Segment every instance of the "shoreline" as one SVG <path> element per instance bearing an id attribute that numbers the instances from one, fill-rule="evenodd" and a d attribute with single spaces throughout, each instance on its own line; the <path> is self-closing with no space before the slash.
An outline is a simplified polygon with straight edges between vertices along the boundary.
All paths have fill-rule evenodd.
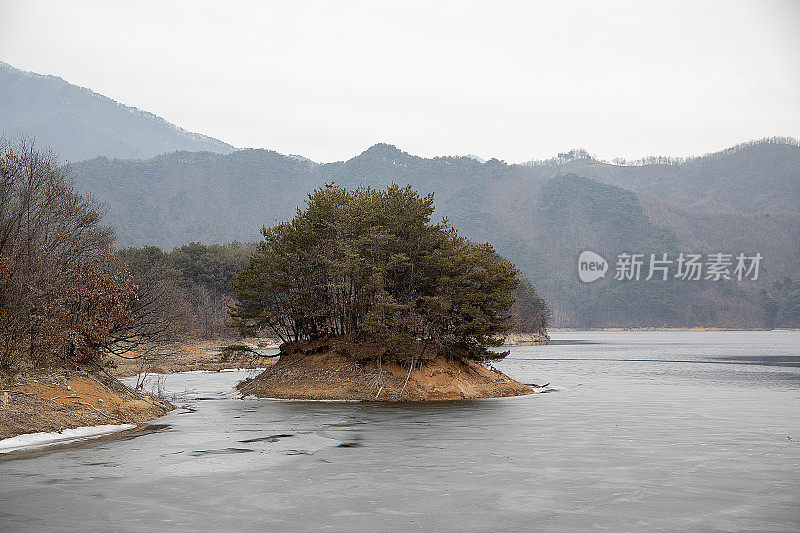
<path id="1" fill-rule="evenodd" d="M 25 433 L 0 440 L 0 455 L 9 453 L 33 450 L 55 446 L 71 444 L 137 429 L 144 425 L 129 424 L 82 426 L 64 429 L 60 431 Z"/>
<path id="2" fill-rule="evenodd" d="M 339 400 L 401 402 L 453 401 L 457 400 L 528 395 L 535 392 L 532 388 L 517 381 L 497 370 L 473 360 L 457 358 L 450 359 L 442 355 L 435 355 L 410 366 L 404 366 L 389 359 L 377 363 L 374 350 L 383 348 L 379 346 L 359 345 L 336 339 L 325 339 L 288 347 L 291 351 L 281 355 L 280 359 L 257 376 L 238 383 L 237 388 L 243 396 L 293 400 Z"/>
<path id="3" fill-rule="evenodd" d="M 266 337 L 240 339 L 236 338 L 221 338 L 184 342 L 177 346 L 170 355 L 154 358 L 143 366 L 136 360 L 113 358 L 113 366 L 107 370 L 117 378 L 131 377 L 143 373 L 167 374 L 190 371 L 217 371 L 227 369 L 251 369 L 264 368 L 275 364 L 275 358 L 271 356 L 260 356 L 252 354 L 244 356 L 222 357 L 222 348 L 233 345 L 243 345 L 254 351 L 278 350 L 281 344 L 278 340 Z M 800 329 L 779 329 L 775 330 L 724 328 L 649 328 L 550 328 L 547 333 L 600 332 L 722 332 L 726 331 L 737 332 L 799 331 Z M 512 332 L 506 335 L 506 342 L 498 348 L 546 345 L 550 342 L 549 336 L 533 333 L 520 333 Z"/>
<path id="4" fill-rule="evenodd" d="M 80 370 L 74 371 L 59 369 L 22 375 L 0 377 L 0 441 L 18 436 L 38 433 L 59 434 L 65 430 L 74 430 L 78 428 L 132 424 L 139 426 L 162 416 L 175 408 L 169 402 L 142 391 L 136 391 L 110 375 Z"/>
<path id="5" fill-rule="evenodd" d="M 113 357 L 111 366 L 108 370 L 115 378 L 133 377 L 142 373 L 163 374 L 191 371 L 217 371 L 231 368 L 246 369 L 262 368 L 275 363 L 271 356 L 259 356 L 254 353 L 260 350 L 278 350 L 279 342 L 270 338 L 248 338 L 244 339 L 228 338 L 213 339 L 184 342 L 172 347 L 170 354 L 142 360 Z M 238 355 L 225 357 L 222 350 L 225 346 L 242 345 L 254 352 L 246 356 Z"/>

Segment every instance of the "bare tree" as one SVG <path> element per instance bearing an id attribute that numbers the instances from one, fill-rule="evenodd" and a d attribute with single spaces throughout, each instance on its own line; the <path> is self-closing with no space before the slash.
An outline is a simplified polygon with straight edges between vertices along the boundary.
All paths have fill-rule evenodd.
<path id="1" fill-rule="evenodd" d="M 83 197 L 75 191 L 66 171 L 50 152 L 38 152 L 32 141 L 24 139 L 15 144 L 0 138 L 0 366 L 7 369 L 15 362 L 38 366 L 69 360 L 84 362 L 101 362 L 103 354 L 116 340 L 114 332 L 129 329 L 136 323 L 132 307 L 136 301 L 136 288 L 129 273 L 119 265 L 113 251 L 114 232 L 100 224 L 104 210 L 90 198 Z"/>

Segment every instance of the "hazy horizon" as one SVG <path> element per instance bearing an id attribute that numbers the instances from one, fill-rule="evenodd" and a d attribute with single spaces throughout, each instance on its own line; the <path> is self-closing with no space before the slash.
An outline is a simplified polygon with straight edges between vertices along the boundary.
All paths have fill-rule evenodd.
<path id="1" fill-rule="evenodd" d="M 800 135 L 800 3 L 780 2 L 624 3 L 600 6 L 580 1 L 564 4 L 458 3 L 373 5 L 368 3 L 265 5 L 245 1 L 223 6 L 209 2 L 129 3 L 31 1 L 21 4 L 0 0 L 0 59 L 19 69 L 57 76 L 123 103 L 155 114 L 187 130 L 208 135 L 239 147 L 266 148 L 323 162 L 346 160 L 381 141 L 422 157 L 469 154 L 516 163 L 549 157 L 579 147 L 603 159 L 701 155 L 762 137 Z"/>

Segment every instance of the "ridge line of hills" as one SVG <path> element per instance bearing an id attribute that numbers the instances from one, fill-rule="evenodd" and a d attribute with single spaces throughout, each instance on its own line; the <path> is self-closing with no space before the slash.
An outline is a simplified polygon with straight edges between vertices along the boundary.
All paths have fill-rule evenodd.
<path id="1" fill-rule="evenodd" d="M 150 112 L 126 105 L 84 87 L 74 85 L 56 76 L 39 74 L 19 69 L 0 60 L 0 133 L 12 138 L 23 135 L 35 138 L 40 146 L 50 146 L 58 156 L 69 161 L 80 161 L 102 154 L 113 157 L 140 159 L 178 150 L 203 151 L 226 153 L 233 151 L 234 147 L 215 138 L 188 131 Z"/>
<path id="2" fill-rule="evenodd" d="M 553 307 L 555 326 L 708 326 L 759 327 L 780 323 L 793 304 L 783 301 L 786 291 L 775 285 L 797 279 L 793 268 L 800 263 L 800 146 L 769 140 L 747 144 L 714 157 L 703 157 L 681 162 L 618 166 L 584 158 L 567 160 L 556 165 L 510 165 L 494 159 L 483 163 L 468 157 L 447 156 L 431 158 L 414 157 L 388 144 L 377 144 L 347 161 L 319 164 L 263 149 L 241 150 L 226 154 L 176 152 L 141 161 L 97 158 L 71 165 L 78 188 L 111 205 L 108 222 L 117 230 L 122 246 L 154 244 L 167 249 L 193 241 L 212 243 L 258 240 L 260 227 L 291 217 L 310 191 L 330 181 L 351 188 L 364 184 L 379 189 L 396 182 L 436 196 L 437 217 L 447 216 L 459 231 L 474 240 L 491 242 L 530 278 Z M 586 286 L 577 280 L 576 260 L 581 250 L 595 250 L 611 261 L 622 251 L 645 252 L 760 253 L 766 258 L 761 282 L 746 284 L 615 283 L 607 279 Z"/>
<path id="3" fill-rule="evenodd" d="M 347 160 L 327 163 L 265 149 L 237 149 L 216 139 L 189 133 L 149 113 L 131 108 L 55 77 L 26 73 L 0 62 L 0 129 L 9 139 L 25 133 L 75 163 L 69 165 L 77 188 L 110 206 L 106 222 L 115 229 L 121 246 L 155 245 L 168 249 L 191 242 L 216 243 L 258 240 L 260 227 L 291 217 L 310 191 L 332 181 L 349 188 L 365 185 L 380 189 L 390 184 L 411 185 L 422 194 L 436 193 L 436 217 L 447 217 L 467 238 L 490 242 L 532 280 L 554 309 L 553 324 L 564 327 L 615 327 L 672 326 L 763 327 L 800 326 L 800 221 L 800 142 L 783 136 L 748 142 L 721 151 L 690 158 L 651 157 L 636 161 L 599 161 L 584 150 L 572 150 L 547 160 L 513 164 L 470 156 L 419 157 L 382 142 Z M 586 286 L 578 281 L 576 260 L 582 250 L 595 250 L 611 261 L 621 252 L 761 253 L 764 257 L 763 278 L 753 283 L 620 283 L 606 278 Z"/>

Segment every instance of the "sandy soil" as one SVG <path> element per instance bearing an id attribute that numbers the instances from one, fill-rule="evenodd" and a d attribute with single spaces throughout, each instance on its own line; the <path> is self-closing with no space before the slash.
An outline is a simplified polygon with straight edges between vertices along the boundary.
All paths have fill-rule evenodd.
<path id="1" fill-rule="evenodd" d="M 110 371 L 114 376 L 121 377 L 133 376 L 144 372 L 165 374 L 185 371 L 208 370 L 262 368 L 274 364 L 275 360 L 271 358 L 259 357 L 252 354 L 227 357 L 218 352 L 221 348 L 234 344 L 249 346 L 253 351 L 279 347 L 280 341 L 270 338 L 247 338 L 245 339 L 216 339 L 197 341 L 178 345 L 168 348 L 169 355 L 154 357 L 145 360 L 114 357 Z M 538 334 L 528 333 L 512 333 L 506 336 L 505 346 L 520 346 L 545 344 L 549 339 Z"/>
<path id="2" fill-rule="evenodd" d="M 53 431 L 84 426 L 131 423 L 140 424 L 161 416 L 173 408 L 168 402 L 143 393 L 137 393 L 111 377 L 97 373 L 59 370 L 13 377 L 0 377 L 0 440 L 24 433 Z"/>
<path id="3" fill-rule="evenodd" d="M 144 372 L 161 374 L 201 370 L 219 370 L 233 368 L 262 368 L 275 362 L 272 358 L 259 357 L 253 354 L 226 356 L 218 352 L 222 347 L 234 344 L 247 346 L 253 350 L 273 348 L 278 348 L 278 342 L 272 339 L 260 338 L 246 339 L 215 339 L 183 344 L 168 348 L 169 355 L 158 356 L 145 359 L 128 359 L 114 356 L 111 372 L 114 376 L 121 377 L 133 376 Z"/>
<path id="4" fill-rule="evenodd" d="M 304 353 L 298 350 L 281 356 L 280 360 L 255 378 L 242 382 L 238 387 L 242 394 L 262 397 L 323 400 L 436 401 L 527 395 L 533 393 L 532 389 L 499 372 L 474 361 L 449 360 L 440 355 L 410 369 L 395 363 L 382 364 L 380 370 L 375 362 L 359 364 L 357 358 L 352 357 L 352 348 L 346 351 L 351 355 L 343 355 L 339 346 L 317 343 L 314 347 L 316 353 Z"/>

